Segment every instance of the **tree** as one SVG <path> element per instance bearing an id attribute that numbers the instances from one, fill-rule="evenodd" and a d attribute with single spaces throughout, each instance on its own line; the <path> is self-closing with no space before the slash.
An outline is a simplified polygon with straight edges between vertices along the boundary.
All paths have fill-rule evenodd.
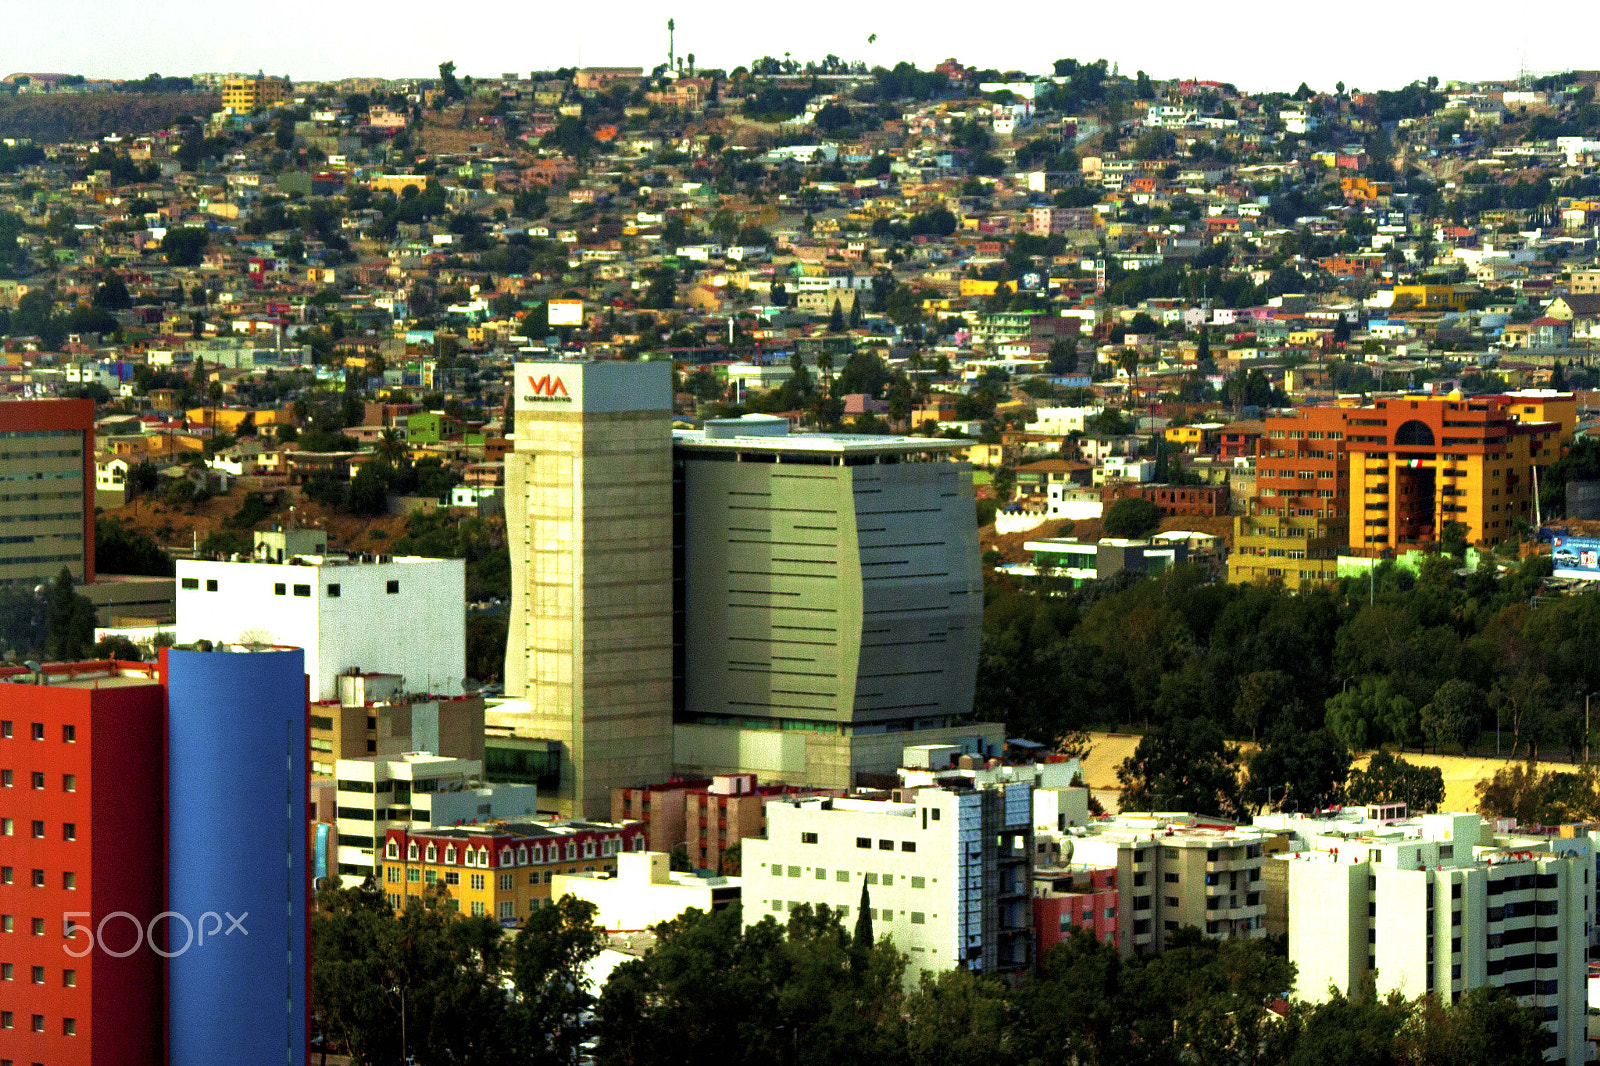
<path id="1" fill-rule="evenodd" d="M 1143 736 L 1134 753 L 1118 767 L 1122 808 L 1130 810 L 1180 810 L 1225 817 L 1238 814 L 1243 808 L 1238 772 L 1240 755 L 1237 747 L 1227 743 L 1217 725 L 1205 718 L 1170 721 Z"/>
<path id="2" fill-rule="evenodd" d="M 45 653 L 51 661 L 66 662 L 82 659 L 93 644 L 96 613 L 92 601 L 74 591 L 74 583 L 70 570 L 64 566 L 53 584 L 45 609 Z"/>
<path id="3" fill-rule="evenodd" d="M 1276 797 L 1278 809 L 1310 811 L 1324 807 L 1341 799 L 1351 760 L 1348 749 L 1327 728 L 1306 732 L 1286 716 L 1277 720 L 1267 734 L 1265 745 L 1249 760 L 1249 796 L 1259 805 L 1266 806 Z"/>
<path id="4" fill-rule="evenodd" d="M 455 65 L 452 60 L 439 63 L 438 72 L 442 88 L 447 100 L 452 101 L 461 99 L 464 94 L 455 74 Z"/>
<path id="5" fill-rule="evenodd" d="M 1156 504 L 1140 497 L 1128 496 L 1117 500 L 1106 510 L 1104 521 L 1104 530 L 1107 535 L 1137 540 L 1146 538 L 1159 529 L 1161 520 L 1161 512 Z"/>
<path id="6" fill-rule="evenodd" d="M 843 332 L 845 327 L 844 319 L 840 300 L 836 298 L 833 303 L 828 326 L 829 331 L 833 333 Z"/>
<path id="7" fill-rule="evenodd" d="M 204 227 L 180 227 L 166 231 L 161 242 L 161 249 L 170 264 L 177 266 L 197 266 L 201 263 L 209 238 L 207 231 Z"/>
<path id="8" fill-rule="evenodd" d="M 1479 812 L 1491 817 L 1516 819 L 1520 825 L 1554 825 L 1600 817 L 1600 777 L 1592 766 L 1584 766 L 1577 772 L 1549 771 L 1541 773 L 1533 762 L 1515 763 L 1501 768 L 1489 780 L 1480 782 L 1476 788 Z"/>
<path id="9" fill-rule="evenodd" d="M 93 306 L 105 310 L 124 310 L 132 307 L 132 300 L 126 285 L 118 273 L 108 271 L 101 285 L 96 288 L 93 298 Z"/>
<path id="10" fill-rule="evenodd" d="M 1054 376 L 1063 376 L 1076 372 L 1078 359 L 1078 346 L 1075 338 L 1065 338 L 1053 341 L 1048 354 L 1048 372 Z"/>
<path id="11" fill-rule="evenodd" d="M 1423 767 L 1408 763 L 1381 747 L 1372 756 L 1366 768 L 1352 771 L 1345 785 L 1346 802 L 1357 806 L 1375 804 L 1404 803 L 1410 813 L 1433 813 L 1442 805 L 1444 797 L 1443 771 L 1436 767 Z"/>
<path id="12" fill-rule="evenodd" d="M 593 924 L 597 908 L 589 902 L 567 894 L 532 912 L 516 936 L 509 951 L 509 968 L 516 996 L 511 1010 L 513 1026 L 520 1028 L 521 1044 L 544 1051 L 552 1061 L 567 1063 L 575 1061 L 579 1045 L 587 1038 L 585 1020 L 594 1002 L 585 969 L 606 946 L 605 934 Z"/>
<path id="13" fill-rule="evenodd" d="M 101 516 L 96 518 L 94 552 L 96 573 L 171 577 L 174 572 L 174 563 L 151 537 L 139 530 L 127 527 L 116 518 Z"/>
<path id="14" fill-rule="evenodd" d="M 1326 725 L 1342 742 L 1355 751 L 1367 750 L 1384 742 L 1415 743 L 1420 739 L 1420 723 L 1415 706 L 1388 677 L 1364 677 L 1355 685 L 1329 698 L 1326 704 Z"/>
<path id="15" fill-rule="evenodd" d="M 1443 744 L 1456 744 L 1464 750 L 1478 737 L 1488 706 L 1486 696 L 1478 686 L 1462 678 L 1451 678 L 1443 683 L 1435 692 L 1432 699 L 1421 708 L 1420 719 L 1423 735 L 1436 751 Z"/>
<path id="16" fill-rule="evenodd" d="M 104 660 L 111 659 L 127 662 L 142 662 L 143 655 L 137 646 L 125 636 L 114 635 L 105 637 L 95 643 L 90 653 L 90 657 L 95 660 Z"/>
<path id="17" fill-rule="evenodd" d="M 1004 1046 L 1007 1026 L 1007 996 L 1005 986 L 995 980 L 958 967 L 935 974 L 922 973 L 918 987 L 906 1001 L 907 1057 L 911 1066 L 989 1066 L 994 1060 L 996 1048 Z"/>

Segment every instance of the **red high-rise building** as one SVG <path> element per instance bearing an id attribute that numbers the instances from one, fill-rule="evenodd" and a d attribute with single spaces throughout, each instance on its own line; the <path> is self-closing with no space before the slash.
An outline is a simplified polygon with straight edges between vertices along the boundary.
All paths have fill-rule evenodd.
<path id="1" fill-rule="evenodd" d="M 30 684 L 35 675 L 23 668 L 0 669 L 0 1063 L 99 1066 L 155 1066 L 163 1060 L 163 959 L 144 942 L 151 920 L 163 910 L 165 895 L 165 693 L 154 664 L 99 663 L 48 665 L 49 684 Z"/>
<path id="2" fill-rule="evenodd" d="M 9 520 L 0 539 L 0 589 L 8 586 L 28 588 L 54 580 L 65 566 L 80 585 L 94 581 L 94 403 L 90 400 L 40 400 L 0 401 L 0 510 Z"/>

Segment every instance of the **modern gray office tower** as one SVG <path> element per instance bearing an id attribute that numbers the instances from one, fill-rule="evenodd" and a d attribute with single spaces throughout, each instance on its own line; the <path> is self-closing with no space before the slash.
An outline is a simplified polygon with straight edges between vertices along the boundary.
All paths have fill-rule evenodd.
<path id="1" fill-rule="evenodd" d="M 891 773 L 907 744 L 958 743 L 989 750 L 1003 738 L 999 725 L 971 722 L 982 617 L 982 589 L 971 468 L 944 458 L 959 442 L 927 438 L 790 432 L 784 418 L 748 416 L 707 422 L 703 430 L 674 432 L 673 600 L 674 764 L 680 773 L 749 771 L 795 783 L 848 787 L 863 773 Z"/>

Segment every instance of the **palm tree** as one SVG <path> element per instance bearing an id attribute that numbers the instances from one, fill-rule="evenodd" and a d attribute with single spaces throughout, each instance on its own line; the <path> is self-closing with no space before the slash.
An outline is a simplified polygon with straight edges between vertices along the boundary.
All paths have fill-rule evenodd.
<path id="1" fill-rule="evenodd" d="M 824 351 L 817 357 L 817 367 L 824 381 L 829 395 L 831 395 L 831 388 L 832 384 L 831 373 L 834 363 L 832 355 Z"/>
<path id="2" fill-rule="evenodd" d="M 1130 380 L 1130 399 L 1137 390 L 1137 373 L 1139 361 L 1139 354 L 1135 348 L 1123 348 L 1119 361 L 1119 365 L 1128 376 Z"/>
<path id="3" fill-rule="evenodd" d="M 397 462 L 405 452 L 405 444 L 395 429 L 389 428 L 384 430 L 376 447 L 376 451 L 379 457 L 393 463 Z"/>

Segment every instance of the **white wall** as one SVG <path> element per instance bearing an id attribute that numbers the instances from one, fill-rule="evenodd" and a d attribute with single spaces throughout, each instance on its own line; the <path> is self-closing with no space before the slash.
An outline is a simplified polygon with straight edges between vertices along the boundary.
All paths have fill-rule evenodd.
<path id="1" fill-rule="evenodd" d="M 403 557 L 384 563 L 301 565 L 198 560 L 178 562 L 177 631 L 180 645 L 204 639 L 216 642 L 258 642 L 304 648 L 313 699 L 337 698 L 336 675 L 349 669 L 404 674 L 406 691 L 459 696 L 465 672 L 465 618 L 464 561 Z M 293 596 L 295 585 L 309 586 L 310 596 Z M 397 593 L 386 592 L 388 581 L 399 581 Z M 328 596 L 329 585 L 339 585 L 338 597 Z M 207 581 L 217 581 L 217 591 L 207 591 Z M 192 579 L 198 587 L 185 589 L 185 579 Z M 278 583 L 285 585 L 285 595 L 274 592 Z"/>

